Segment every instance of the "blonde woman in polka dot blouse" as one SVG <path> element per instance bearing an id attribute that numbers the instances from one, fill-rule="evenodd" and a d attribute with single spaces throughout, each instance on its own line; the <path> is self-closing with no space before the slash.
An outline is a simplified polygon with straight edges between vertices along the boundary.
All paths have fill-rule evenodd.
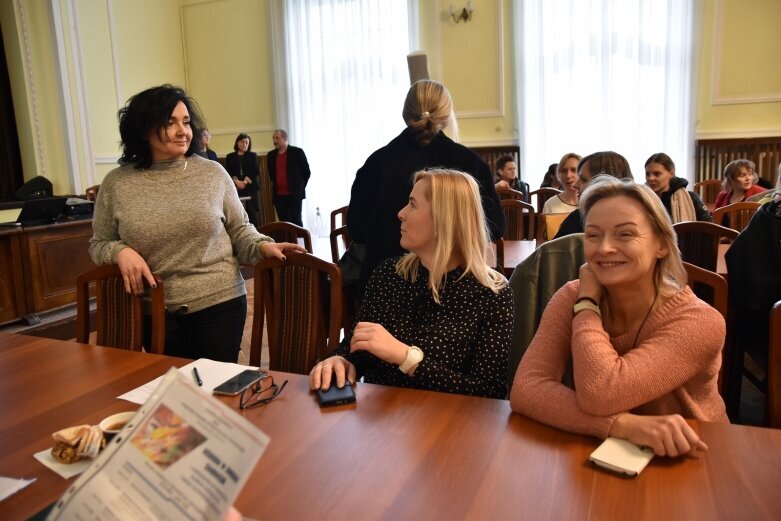
<path id="1" fill-rule="evenodd" d="M 401 224 L 401 246 L 410 252 L 402 257 L 386 260 L 377 267 L 370 278 L 356 325 L 330 357 L 315 366 L 310 373 L 310 387 L 327 389 L 334 378 L 338 387 L 363 376 L 365 382 L 496 398 L 506 398 L 506 377 L 513 317 L 513 297 L 505 278 L 487 266 L 485 255 L 488 235 L 477 184 L 471 176 L 454 170 L 437 169 L 416 172 L 408 203 L 398 214 Z"/>

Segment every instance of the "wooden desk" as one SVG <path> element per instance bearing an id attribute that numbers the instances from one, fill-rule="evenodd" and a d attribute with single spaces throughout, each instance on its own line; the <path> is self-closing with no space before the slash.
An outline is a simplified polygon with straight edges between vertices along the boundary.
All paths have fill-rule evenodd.
<path id="1" fill-rule="evenodd" d="M 73 303 L 76 299 L 75 283 L 77 275 L 94 267 L 88 252 L 89 240 L 92 235 L 92 219 L 82 219 L 67 222 L 0 231 L 0 286 L 3 290 L 0 299 L 0 324 L 13 321 L 23 316 L 31 323 L 35 323 L 35 314 Z M 11 295 L 13 290 L 13 303 Z"/>
<path id="2" fill-rule="evenodd" d="M 321 411 L 308 390 L 305 376 L 274 373 L 275 381 L 290 380 L 286 390 L 271 404 L 243 413 L 271 437 L 271 443 L 235 504 L 246 516 L 262 519 L 711 519 L 780 519 L 781 501 L 777 483 L 781 466 L 781 430 L 691 422 L 711 448 L 706 454 L 679 460 L 656 459 L 637 479 L 625 479 L 591 467 L 586 460 L 600 441 L 552 429 L 512 413 L 507 401 L 359 384 L 357 405 Z M 4 415 L 0 438 L 5 457 L 0 458 L 0 476 L 39 478 L 36 482 L 0 503 L 0 519 L 24 519 L 56 500 L 69 484 L 35 461 L 31 454 L 51 446 L 50 432 L 68 425 L 96 422 L 110 413 L 138 408 L 113 398 L 157 376 L 173 365 L 182 366 L 187 360 L 0 333 L 0 401 Z M 237 398 L 225 400 L 236 407 Z"/>

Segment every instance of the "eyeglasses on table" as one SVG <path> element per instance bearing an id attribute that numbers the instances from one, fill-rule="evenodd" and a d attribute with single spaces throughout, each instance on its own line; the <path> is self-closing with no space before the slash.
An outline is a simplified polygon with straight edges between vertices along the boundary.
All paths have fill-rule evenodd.
<path id="1" fill-rule="evenodd" d="M 273 376 L 269 375 L 245 390 L 241 393 L 239 406 L 242 410 L 267 404 L 279 396 L 289 381 L 285 380 L 281 385 L 274 384 Z"/>

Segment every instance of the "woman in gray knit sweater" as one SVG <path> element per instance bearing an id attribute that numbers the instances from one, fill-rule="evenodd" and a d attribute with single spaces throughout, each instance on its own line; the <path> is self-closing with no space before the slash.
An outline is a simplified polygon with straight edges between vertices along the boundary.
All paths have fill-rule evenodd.
<path id="1" fill-rule="evenodd" d="M 119 160 L 121 166 L 107 174 L 101 185 L 94 213 L 90 255 L 96 264 L 117 264 L 123 274 L 126 290 L 140 295 L 144 290 L 144 281 L 154 285 L 153 272 L 164 280 L 167 315 L 165 352 L 170 355 L 235 362 L 240 348 L 247 307 L 245 286 L 239 270 L 239 263 L 254 263 L 264 257 L 284 258 L 284 251 L 304 251 L 299 245 L 288 243 L 274 243 L 272 239 L 259 233 L 249 222 L 230 177 L 220 164 L 194 154 L 203 124 L 194 102 L 180 88 L 165 85 L 146 90 L 132 97 L 119 114 L 123 154 Z"/>

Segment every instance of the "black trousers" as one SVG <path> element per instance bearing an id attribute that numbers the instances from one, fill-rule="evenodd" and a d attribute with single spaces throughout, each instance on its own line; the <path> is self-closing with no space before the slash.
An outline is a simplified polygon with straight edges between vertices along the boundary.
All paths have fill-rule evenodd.
<path id="1" fill-rule="evenodd" d="M 290 195 L 286 196 L 274 196 L 273 201 L 279 220 L 293 223 L 303 227 L 302 218 L 302 199 Z"/>
<path id="2" fill-rule="evenodd" d="M 166 313 L 165 355 L 194 359 L 207 358 L 218 361 L 235 363 L 238 357 L 247 313 L 247 300 L 245 295 L 193 313 Z M 144 315 L 144 327 L 145 345 L 151 345 L 151 316 Z"/>

